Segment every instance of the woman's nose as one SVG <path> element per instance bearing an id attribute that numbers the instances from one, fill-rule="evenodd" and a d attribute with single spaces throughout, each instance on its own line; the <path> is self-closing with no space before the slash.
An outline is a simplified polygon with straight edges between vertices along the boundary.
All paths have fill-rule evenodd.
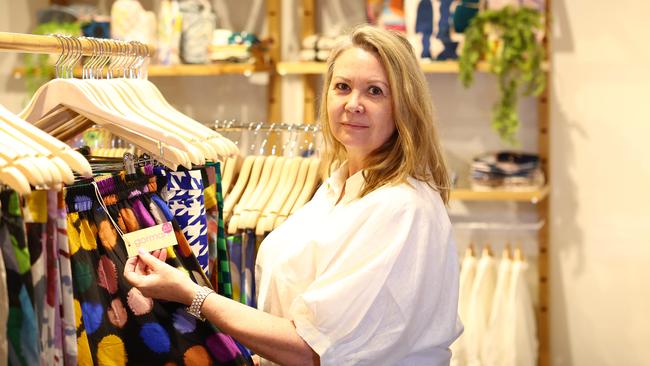
<path id="1" fill-rule="evenodd" d="M 363 106 L 357 93 L 351 93 L 345 107 L 346 111 L 350 112 L 351 113 L 362 113 L 366 110 Z"/>

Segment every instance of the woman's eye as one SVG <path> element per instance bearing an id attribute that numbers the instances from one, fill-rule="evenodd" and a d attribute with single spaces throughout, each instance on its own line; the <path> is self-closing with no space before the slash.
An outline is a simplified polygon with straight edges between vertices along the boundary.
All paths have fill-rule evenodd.
<path id="1" fill-rule="evenodd" d="M 369 89 L 370 94 L 373 95 L 382 95 L 383 93 L 382 89 L 378 87 L 374 86 L 371 86 Z"/>
<path id="2" fill-rule="evenodd" d="M 349 89 L 349 86 L 347 84 L 343 83 L 336 83 L 334 88 L 337 90 L 341 90 L 344 91 Z"/>

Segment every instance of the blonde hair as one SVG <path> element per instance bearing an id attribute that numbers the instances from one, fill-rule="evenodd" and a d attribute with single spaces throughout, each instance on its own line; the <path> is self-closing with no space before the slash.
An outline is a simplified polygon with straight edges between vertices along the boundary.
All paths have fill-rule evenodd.
<path id="1" fill-rule="evenodd" d="M 336 48 L 332 50 L 328 59 L 320 106 L 319 117 L 322 128 L 325 146 L 324 166 L 331 170 L 345 160 L 345 147 L 334 137 L 330 127 L 327 105 L 327 97 L 336 60 L 344 51 L 355 47 L 376 54 L 386 71 L 391 92 L 393 116 L 396 132 L 384 145 L 372 152 L 365 162 L 364 177 L 366 184 L 360 195 L 362 197 L 383 185 L 407 182 L 407 176 L 425 182 L 438 191 L 444 202 L 448 203 L 450 183 L 445 161 L 438 139 L 430 93 L 426 81 L 410 43 L 399 33 L 374 27 L 369 25 L 363 25 L 354 29 Z"/>

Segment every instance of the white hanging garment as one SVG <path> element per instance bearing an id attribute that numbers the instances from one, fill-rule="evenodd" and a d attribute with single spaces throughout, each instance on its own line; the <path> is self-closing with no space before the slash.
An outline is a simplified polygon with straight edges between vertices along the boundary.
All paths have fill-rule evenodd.
<path id="1" fill-rule="evenodd" d="M 472 286 L 475 279 L 477 263 L 478 261 L 472 253 L 466 253 L 461 265 L 459 284 L 459 302 L 458 311 L 461 320 L 466 326 L 469 312 L 469 302 L 471 295 Z M 452 345 L 451 348 L 452 354 L 451 365 L 459 366 L 466 364 L 466 350 L 464 342 L 465 333 L 460 336 Z"/>
<path id="2" fill-rule="evenodd" d="M 508 338 L 511 343 L 507 361 L 502 365 L 509 366 L 537 366 L 538 342 L 536 334 L 536 321 L 532 301 L 528 287 L 526 283 L 526 272 L 529 265 L 524 261 L 517 260 L 513 262 L 511 278 L 508 311 L 510 316 L 507 320 L 511 332 Z"/>
<path id="3" fill-rule="evenodd" d="M 496 268 L 495 259 L 490 255 L 484 253 L 478 262 L 476 276 L 472 288 L 470 299 L 464 339 L 467 357 L 466 365 L 473 366 L 481 365 L 480 358 L 481 343 L 485 338 L 486 331 L 489 318 L 491 311 L 492 301 L 496 284 Z"/>
<path id="4" fill-rule="evenodd" d="M 508 341 L 507 334 L 512 325 L 509 321 L 510 314 L 508 306 L 508 301 L 510 293 L 511 274 L 513 262 L 510 258 L 503 256 L 498 266 L 497 280 L 493 298 L 492 307 L 485 335 L 482 341 L 481 356 L 481 361 L 483 365 L 490 365 L 499 366 L 504 365 L 512 346 Z"/>

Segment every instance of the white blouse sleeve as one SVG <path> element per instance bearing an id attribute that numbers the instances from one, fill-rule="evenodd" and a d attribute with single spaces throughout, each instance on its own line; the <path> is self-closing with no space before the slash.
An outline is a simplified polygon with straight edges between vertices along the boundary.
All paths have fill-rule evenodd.
<path id="1" fill-rule="evenodd" d="M 449 220 L 441 200 L 426 200 L 430 197 L 415 196 L 414 192 L 405 196 L 391 195 L 365 209 L 347 225 L 351 230 L 337 237 L 346 242 L 303 294 L 293 300 L 289 312 L 299 334 L 320 356 L 322 364 L 346 365 L 351 364 L 437 364 L 418 359 L 418 351 L 431 362 L 431 354 L 440 354 L 436 359 L 449 360 L 448 346 L 458 334 L 457 313 L 458 287 L 458 263 L 455 246 L 451 237 Z"/>

